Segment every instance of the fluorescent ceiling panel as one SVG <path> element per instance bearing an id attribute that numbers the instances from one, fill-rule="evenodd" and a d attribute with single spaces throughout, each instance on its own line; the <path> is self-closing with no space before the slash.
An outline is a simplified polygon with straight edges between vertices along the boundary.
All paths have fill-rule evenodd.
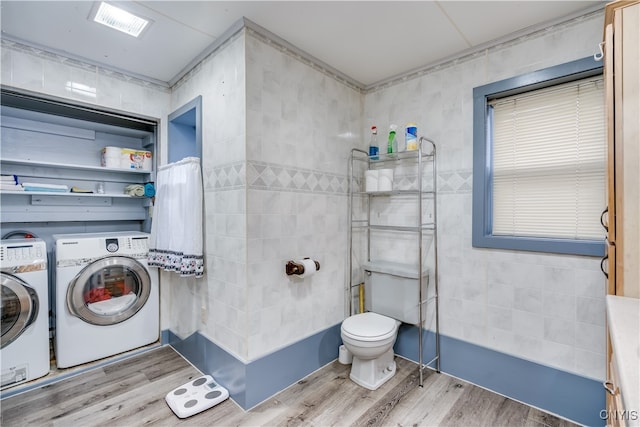
<path id="1" fill-rule="evenodd" d="M 134 37 L 138 37 L 148 25 L 149 21 L 124 10 L 104 2 L 101 2 L 99 7 L 93 20 L 98 23 L 102 24 L 114 29 L 125 33 Z"/>

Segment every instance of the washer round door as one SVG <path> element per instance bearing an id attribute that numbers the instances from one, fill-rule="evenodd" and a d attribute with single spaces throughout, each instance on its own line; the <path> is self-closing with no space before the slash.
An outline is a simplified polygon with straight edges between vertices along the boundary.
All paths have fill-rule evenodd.
<path id="1" fill-rule="evenodd" d="M 4 348 L 17 339 L 36 319 L 38 314 L 39 304 L 37 293 L 25 282 L 19 278 L 10 274 L 0 272 L 1 294 L 1 329 L 0 348 Z"/>
<path id="2" fill-rule="evenodd" d="M 124 321 L 132 317 L 142 308 L 149 298 L 151 287 L 151 280 L 147 269 L 139 262 L 132 258 L 120 256 L 109 256 L 97 260 L 86 266 L 69 284 L 67 291 L 67 306 L 71 314 L 88 323 L 100 326 L 113 325 Z"/>

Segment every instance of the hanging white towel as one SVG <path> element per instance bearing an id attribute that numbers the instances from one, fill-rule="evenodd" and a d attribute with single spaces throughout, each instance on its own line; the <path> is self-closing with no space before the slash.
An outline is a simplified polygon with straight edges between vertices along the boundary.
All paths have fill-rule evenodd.
<path id="1" fill-rule="evenodd" d="M 156 179 L 156 196 L 151 231 L 148 264 L 169 271 L 173 271 L 183 276 L 194 276 L 198 278 L 202 277 L 204 272 L 202 215 L 203 191 L 200 159 L 195 157 L 189 157 L 176 162 L 160 167 Z"/>

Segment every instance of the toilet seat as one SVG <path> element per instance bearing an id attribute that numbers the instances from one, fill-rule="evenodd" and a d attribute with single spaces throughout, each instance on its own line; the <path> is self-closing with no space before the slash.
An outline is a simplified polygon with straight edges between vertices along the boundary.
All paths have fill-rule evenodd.
<path id="1" fill-rule="evenodd" d="M 356 340 L 366 342 L 381 341 L 395 336 L 397 329 L 397 321 L 391 318 L 372 312 L 366 312 L 349 317 L 343 321 L 341 328 L 343 334 L 347 337 Z"/>

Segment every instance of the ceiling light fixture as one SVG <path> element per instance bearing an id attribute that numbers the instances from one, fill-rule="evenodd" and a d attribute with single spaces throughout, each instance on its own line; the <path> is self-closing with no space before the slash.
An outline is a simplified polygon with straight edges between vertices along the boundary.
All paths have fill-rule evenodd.
<path id="1" fill-rule="evenodd" d="M 127 11 L 107 3 L 101 2 L 93 18 L 93 21 L 107 26 L 114 29 L 125 33 L 134 37 L 138 37 L 148 25 L 150 21 L 135 15 Z"/>

